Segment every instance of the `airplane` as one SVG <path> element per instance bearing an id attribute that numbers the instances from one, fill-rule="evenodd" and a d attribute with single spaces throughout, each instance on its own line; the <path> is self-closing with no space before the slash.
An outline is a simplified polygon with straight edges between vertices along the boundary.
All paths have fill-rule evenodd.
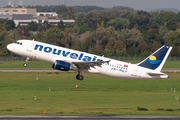
<path id="1" fill-rule="evenodd" d="M 105 57 L 87 53 L 62 47 L 49 44 L 32 40 L 27 40 L 23 39 L 25 40 L 19 40 L 14 43 L 11 43 L 7 45 L 7 49 L 12 52 L 18 55 L 26 57 L 26 61 L 23 65 L 25 68 L 27 65 L 27 63 L 30 58 L 33 59 L 47 62 L 52 64 L 52 68 L 55 69 L 62 71 L 67 71 L 71 70 L 78 71 L 78 73 L 76 77 L 77 80 L 82 80 L 85 78 L 84 77 L 81 72 L 87 72 L 99 74 L 106 76 L 117 78 L 132 79 L 166 79 L 170 77 L 166 74 L 161 72 L 161 70 L 172 48 L 171 46 L 167 46 L 165 45 L 160 48 L 148 57 L 141 62 L 137 64 L 133 64 L 108 58 Z"/>

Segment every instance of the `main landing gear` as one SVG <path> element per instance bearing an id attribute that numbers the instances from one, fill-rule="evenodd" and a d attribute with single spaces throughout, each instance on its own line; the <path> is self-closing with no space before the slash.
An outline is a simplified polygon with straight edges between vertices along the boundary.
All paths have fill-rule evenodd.
<path id="1" fill-rule="evenodd" d="M 29 57 L 26 58 L 26 63 L 23 64 L 24 67 L 27 67 L 27 63 L 29 59 Z"/>
<path id="2" fill-rule="evenodd" d="M 76 79 L 81 80 L 85 79 L 84 78 L 82 75 L 82 71 L 78 71 L 78 76 L 77 74 Z"/>

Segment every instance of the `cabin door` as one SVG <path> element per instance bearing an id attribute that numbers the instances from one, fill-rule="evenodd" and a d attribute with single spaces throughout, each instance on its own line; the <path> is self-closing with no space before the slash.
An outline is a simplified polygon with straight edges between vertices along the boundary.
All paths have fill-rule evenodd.
<path id="1" fill-rule="evenodd" d="M 33 43 L 31 42 L 28 43 L 27 51 L 32 52 L 33 47 Z"/>
<path id="2" fill-rule="evenodd" d="M 136 66 L 134 66 L 132 74 L 132 76 L 137 76 L 138 67 Z"/>

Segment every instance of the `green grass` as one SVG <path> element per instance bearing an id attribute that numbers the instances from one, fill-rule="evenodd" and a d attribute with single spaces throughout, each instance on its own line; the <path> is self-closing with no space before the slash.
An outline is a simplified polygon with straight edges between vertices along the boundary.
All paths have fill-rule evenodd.
<path id="1" fill-rule="evenodd" d="M 180 102 L 175 99 L 175 95 L 179 97 L 180 91 L 179 85 L 180 83 L 180 73 L 167 73 L 170 77 L 170 79 L 154 80 L 131 80 L 119 79 L 111 78 L 94 74 L 90 74 L 86 73 L 83 74 L 85 78 L 83 81 L 77 81 L 75 77 L 77 73 L 72 72 L 48 73 L 20 73 L 16 72 L 12 73 L 8 72 L 0 72 L 0 115 L 42 115 L 45 109 L 48 115 L 179 115 Z M 138 111 L 137 107 L 145 108 L 149 111 Z M 176 89 L 176 92 L 171 92 L 171 88 Z M 35 95 L 38 100 L 32 100 Z M 174 111 L 164 111 L 167 109 L 171 109 Z M 78 84 L 78 88 L 75 88 L 76 84 Z M 52 89 L 49 92 L 49 86 Z M 35 78 L 38 77 L 38 80 Z M 157 110 L 162 109 L 164 110 Z"/>
<path id="2" fill-rule="evenodd" d="M 163 69 L 180 69 L 180 61 L 166 61 L 163 67 Z M 130 63 L 134 64 L 139 63 L 139 61 L 133 61 Z M 128 62 L 130 62 L 129 60 Z"/>
<path id="3" fill-rule="evenodd" d="M 25 61 L 10 61 L 8 62 L 6 61 L 1 64 L 0 65 L 0 69 L 51 69 L 51 64 L 46 62 L 38 61 L 30 61 L 28 62 L 28 66 L 26 67 L 23 66 L 23 63 L 25 63 Z"/>
<path id="4" fill-rule="evenodd" d="M 23 67 L 23 63 L 26 63 L 23 61 L 13 61 L 9 62 L 5 61 L 5 62 L 2 63 L 4 64 L 0 64 L 0 69 L 51 69 L 51 64 L 45 62 L 39 61 L 30 61 L 29 60 L 28 65 L 27 67 Z M 166 69 L 180 69 L 180 61 L 166 61 L 166 62 L 163 68 Z M 133 61 L 130 63 L 140 63 L 137 61 Z"/>
<path id="5" fill-rule="evenodd" d="M 166 63 L 165 63 L 163 68 L 172 69 L 172 68 L 175 69 L 180 69 L 180 61 L 166 61 Z"/>

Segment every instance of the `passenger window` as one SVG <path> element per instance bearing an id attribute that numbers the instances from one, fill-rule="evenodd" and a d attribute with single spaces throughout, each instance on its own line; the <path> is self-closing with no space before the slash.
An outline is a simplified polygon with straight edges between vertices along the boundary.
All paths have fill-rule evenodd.
<path id="1" fill-rule="evenodd" d="M 21 42 L 15 42 L 15 44 L 23 45 L 22 44 Z"/>

